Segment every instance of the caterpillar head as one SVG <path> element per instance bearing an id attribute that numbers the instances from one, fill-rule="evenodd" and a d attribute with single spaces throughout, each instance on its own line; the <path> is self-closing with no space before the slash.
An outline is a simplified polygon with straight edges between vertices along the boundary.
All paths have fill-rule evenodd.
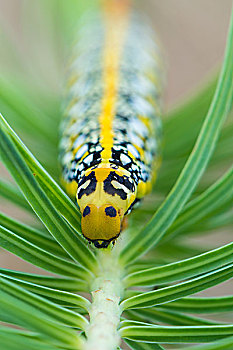
<path id="1" fill-rule="evenodd" d="M 82 214 L 81 225 L 83 235 L 98 248 L 106 248 L 110 242 L 115 240 L 119 235 L 121 231 L 123 218 L 129 208 L 136 198 L 136 187 L 133 180 L 130 177 L 128 171 L 122 168 L 113 170 L 110 166 L 108 168 L 105 164 L 105 167 L 100 167 L 87 171 L 78 184 L 77 195 L 77 201 Z"/>
<path id="2" fill-rule="evenodd" d="M 117 238 L 121 230 L 121 223 L 123 214 L 120 210 L 115 208 L 113 205 L 107 204 L 103 205 L 99 207 L 93 204 L 88 204 L 84 209 L 82 214 L 82 218 L 81 222 L 83 235 L 92 241 L 93 241 L 94 245 L 99 248 L 103 247 L 107 247 L 111 241 Z"/>

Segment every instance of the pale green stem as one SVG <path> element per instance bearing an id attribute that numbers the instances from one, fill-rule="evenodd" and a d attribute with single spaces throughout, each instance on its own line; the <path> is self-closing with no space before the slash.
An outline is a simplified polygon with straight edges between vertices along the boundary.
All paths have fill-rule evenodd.
<path id="1" fill-rule="evenodd" d="M 100 266 L 98 273 L 98 277 L 93 282 L 91 290 L 92 298 L 92 303 L 89 311 L 90 319 L 90 323 L 86 331 L 87 340 L 84 346 L 84 350 L 116 350 L 120 343 L 120 337 L 117 329 L 120 321 L 121 309 L 119 303 L 123 293 L 122 280 L 121 276 L 122 272 L 118 263 L 117 255 L 114 248 L 111 252 L 110 248 L 109 250 L 100 252 L 98 258 L 99 258 Z"/>

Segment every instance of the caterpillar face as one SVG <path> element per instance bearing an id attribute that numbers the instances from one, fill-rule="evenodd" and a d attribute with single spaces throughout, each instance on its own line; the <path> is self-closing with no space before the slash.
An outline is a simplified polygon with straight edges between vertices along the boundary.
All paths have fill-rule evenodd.
<path id="1" fill-rule="evenodd" d="M 103 165 L 98 168 L 87 171 L 80 181 L 78 185 L 76 198 L 82 214 L 81 225 L 83 235 L 97 247 L 106 247 L 119 236 L 124 216 L 136 197 L 136 187 L 134 182 L 130 177 L 128 171 L 122 168 L 122 169 L 113 170 L 106 165 Z"/>

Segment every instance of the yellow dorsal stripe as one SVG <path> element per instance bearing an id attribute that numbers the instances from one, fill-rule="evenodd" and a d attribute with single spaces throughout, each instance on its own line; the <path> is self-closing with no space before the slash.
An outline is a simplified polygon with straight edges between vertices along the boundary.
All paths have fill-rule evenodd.
<path id="1" fill-rule="evenodd" d="M 115 113 L 119 76 L 119 71 L 120 61 L 125 35 L 128 13 L 128 11 L 106 11 L 105 43 L 104 52 L 103 79 L 104 85 L 104 89 L 101 109 L 101 113 L 99 117 L 100 127 L 100 143 L 104 149 L 101 155 L 103 160 L 107 162 L 111 156 L 111 149 L 113 145 L 113 120 Z"/>

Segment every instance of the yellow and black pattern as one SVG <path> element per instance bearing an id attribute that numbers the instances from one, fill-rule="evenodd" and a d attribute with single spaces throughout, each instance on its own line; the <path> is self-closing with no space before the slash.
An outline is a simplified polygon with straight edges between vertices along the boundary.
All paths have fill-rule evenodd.
<path id="1" fill-rule="evenodd" d="M 102 14 L 96 14 L 85 20 L 79 35 L 79 39 L 74 51 L 74 57 L 70 69 L 70 78 L 68 82 L 68 90 L 66 114 L 61 127 L 62 135 L 60 146 L 60 157 L 63 170 L 63 177 L 68 193 L 75 198 L 82 214 L 82 229 L 84 236 L 98 247 L 107 247 L 109 243 L 117 238 L 121 230 L 124 216 L 130 212 L 134 204 L 142 198 L 150 189 L 155 177 L 160 160 L 159 150 L 161 137 L 160 104 L 163 76 L 161 64 L 162 60 L 158 47 L 153 39 L 153 34 L 150 29 L 137 14 L 129 12 L 127 6 L 118 4 L 117 8 L 111 6 Z"/>

